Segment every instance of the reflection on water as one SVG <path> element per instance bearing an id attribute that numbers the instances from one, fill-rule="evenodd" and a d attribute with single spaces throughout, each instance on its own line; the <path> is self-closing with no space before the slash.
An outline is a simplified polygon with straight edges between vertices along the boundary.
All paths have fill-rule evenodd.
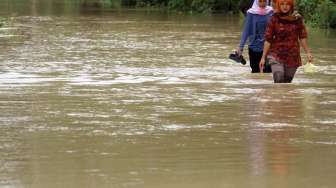
<path id="1" fill-rule="evenodd" d="M 336 157 L 335 66 L 332 61 L 335 50 L 335 37 L 312 30 L 311 42 L 316 61 L 320 69 L 319 73 L 311 75 L 304 74 L 301 68 L 292 84 L 274 85 L 270 74 L 249 74 L 249 67 L 230 62 L 226 57 L 238 43 L 241 28 L 237 18 L 221 15 L 205 17 L 159 14 L 132 11 L 70 16 L 39 13 L 35 15 L 9 15 L 11 23 L 0 30 L 0 187 L 7 187 L 197 187 L 334 187 L 334 165 Z M 316 38 L 329 42 L 316 42 Z"/>

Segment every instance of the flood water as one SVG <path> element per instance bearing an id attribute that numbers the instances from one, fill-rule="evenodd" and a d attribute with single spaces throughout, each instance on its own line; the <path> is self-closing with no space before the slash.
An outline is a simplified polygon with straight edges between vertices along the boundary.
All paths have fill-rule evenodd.
<path id="1" fill-rule="evenodd" d="M 3 0 L 0 15 L 9 21 L 0 29 L 0 187 L 11 188 L 57 188 L 62 187 L 81 188 L 85 187 L 114 188 L 132 187 L 139 188 L 247 188 L 291 187 L 298 188 L 335 187 L 336 181 L 336 66 L 334 62 L 336 51 L 336 32 L 309 28 L 310 36 L 309 42 L 319 73 L 306 75 L 300 68 L 292 84 L 273 84 L 271 74 L 250 74 L 250 66 L 234 63 L 226 58 L 238 44 L 242 25 L 238 17 L 227 15 L 197 16 L 126 10 L 95 11 L 87 10 L 69 14 L 54 7 L 53 9 L 32 8 L 30 4 L 13 4 Z"/>

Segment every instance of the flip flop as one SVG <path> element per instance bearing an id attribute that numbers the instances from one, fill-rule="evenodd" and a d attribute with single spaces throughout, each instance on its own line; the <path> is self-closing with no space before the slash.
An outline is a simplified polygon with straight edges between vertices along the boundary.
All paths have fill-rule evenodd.
<path id="1" fill-rule="evenodd" d="M 246 61 L 242 55 L 239 56 L 237 53 L 232 53 L 229 55 L 229 59 L 233 60 L 238 63 L 240 63 L 244 65 L 246 64 Z"/>

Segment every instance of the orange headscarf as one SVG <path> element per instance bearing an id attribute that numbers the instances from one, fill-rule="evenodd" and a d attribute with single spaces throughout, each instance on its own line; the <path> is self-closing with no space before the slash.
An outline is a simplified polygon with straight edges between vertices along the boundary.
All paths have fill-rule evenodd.
<path id="1" fill-rule="evenodd" d="M 290 15 L 294 10 L 294 0 L 275 0 L 276 6 L 276 11 L 274 12 L 279 13 L 281 13 L 280 6 L 281 3 L 286 2 L 291 6 L 289 13 Z"/>

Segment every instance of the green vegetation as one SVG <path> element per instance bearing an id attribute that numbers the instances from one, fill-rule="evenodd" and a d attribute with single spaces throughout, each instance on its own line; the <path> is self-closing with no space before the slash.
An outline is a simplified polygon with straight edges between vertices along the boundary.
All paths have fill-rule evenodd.
<path id="1" fill-rule="evenodd" d="M 86 4 L 99 4 L 103 7 L 111 7 L 115 8 L 126 7 L 149 8 L 156 8 L 163 9 L 174 12 L 196 13 L 207 14 L 215 12 L 238 12 L 238 8 L 239 0 L 80 0 Z"/>
<path id="2" fill-rule="evenodd" d="M 153 9 L 158 9 L 173 12 L 192 14 L 201 14 L 224 13 L 239 13 L 239 0 L 2 0 L 2 6 L 0 9 L 4 7 L 8 7 L 10 12 L 16 11 L 14 6 L 10 6 L 16 2 L 18 6 L 28 2 L 29 1 L 31 6 L 31 11 L 39 11 L 40 5 L 43 4 L 43 7 L 48 7 L 42 10 L 45 13 L 53 11 L 53 7 L 57 6 L 57 10 L 63 10 L 63 13 L 71 14 L 77 11 L 85 11 L 86 8 L 91 9 L 97 9 L 102 10 L 110 8 L 118 9 L 125 8 Z M 312 26 L 323 28 L 336 28 L 336 0 L 296 0 L 296 4 L 299 11 L 304 17 L 306 22 Z M 4 23 L 4 21 L 0 19 L 0 28 Z M 244 0 L 245 2 L 250 0 Z"/>
<path id="3" fill-rule="evenodd" d="M 157 8 L 167 10 L 173 12 L 180 12 L 202 14 L 208 14 L 218 12 L 225 12 L 238 13 L 239 6 L 239 0 L 81 0 L 86 2 L 91 1 L 99 2 L 102 6 L 107 7 L 111 7 L 118 8 L 122 7 L 153 8 Z M 296 2 L 299 10 L 304 16 L 307 22 L 316 27 L 329 28 L 336 28 L 336 0 L 297 0 Z"/>
<path id="4" fill-rule="evenodd" d="M 326 28 L 336 28 L 336 0 L 297 0 L 297 5 L 300 13 L 302 13 L 307 21 L 313 26 L 317 27 Z"/>

